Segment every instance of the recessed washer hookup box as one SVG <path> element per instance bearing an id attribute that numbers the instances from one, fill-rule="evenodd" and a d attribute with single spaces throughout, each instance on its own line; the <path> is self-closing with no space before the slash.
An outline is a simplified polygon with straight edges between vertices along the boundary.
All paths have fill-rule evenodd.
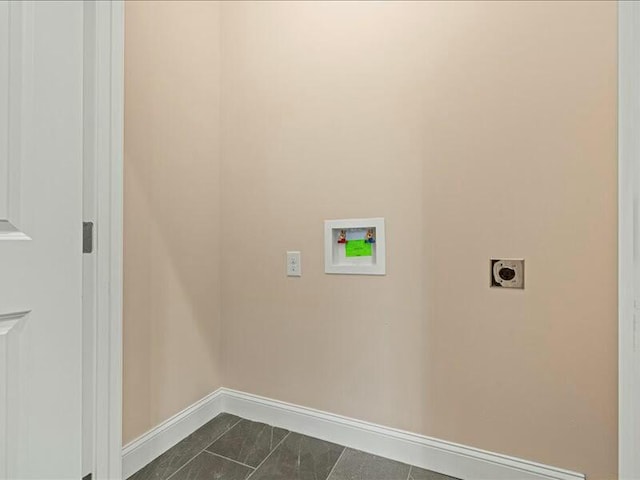
<path id="1" fill-rule="evenodd" d="M 381 275 L 386 275 L 386 253 L 385 222 L 384 218 L 367 218 L 360 219 L 325 220 L 325 273 L 332 274 Z"/>

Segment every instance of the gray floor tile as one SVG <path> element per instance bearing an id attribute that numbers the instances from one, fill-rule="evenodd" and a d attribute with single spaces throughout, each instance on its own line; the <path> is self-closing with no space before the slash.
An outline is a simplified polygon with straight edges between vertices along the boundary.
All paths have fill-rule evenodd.
<path id="1" fill-rule="evenodd" d="M 459 479 L 442 474 L 412 466 L 408 480 L 457 480 Z"/>
<path id="2" fill-rule="evenodd" d="M 176 474 L 171 477 L 171 480 L 244 480 L 250 475 L 253 470 L 251 468 L 232 461 L 204 451 L 180 469 Z"/>
<path id="3" fill-rule="evenodd" d="M 409 472 L 410 466 L 405 464 L 390 460 L 363 452 L 351 449 L 346 449 L 328 480 L 407 480 Z"/>
<path id="4" fill-rule="evenodd" d="M 207 448 L 208 451 L 235 460 L 253 467 L 257 467 L 264 460 L 286 435 L 289 431 L 282 429 L 273 427 L 263 423 L 254 422 L 247 420 L 242 420 L 215 442 Z"/>
<path id="5" fill-rule="evenodd" d="M 222 413 L 150 463 L 136 473 L 130 476 L 128 480 L 165 480 L 195 456 L 218 438 L 241 419 L 240 418 L 226 413 Z"/>
<path id="6" fill-rule="evenodd" d="M 295 433 L 290 433 L 250 478 L 250 480 L 325 480 L 333 468 L 344 448 L 338 445 Z"/>

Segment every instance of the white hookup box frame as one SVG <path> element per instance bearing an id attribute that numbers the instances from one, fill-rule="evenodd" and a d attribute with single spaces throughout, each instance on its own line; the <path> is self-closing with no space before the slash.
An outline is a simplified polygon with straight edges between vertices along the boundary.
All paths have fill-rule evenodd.
<path id="1" fill-rule="evenodd" d="M 385 222 L 384 218 L 368 218 L 360 219 L 324 220 L 325 248 L 325 273 L 331 274 L 380 275 L 386 275 L 386 251 Z M 375 242 L 371 244 L 371 255 L 359 256 L 347 256 L 346 243 L 338 243 L 342 229 L 346 232 L 346 241 L 364 239 L 369 230 L 373 230 Z"/>

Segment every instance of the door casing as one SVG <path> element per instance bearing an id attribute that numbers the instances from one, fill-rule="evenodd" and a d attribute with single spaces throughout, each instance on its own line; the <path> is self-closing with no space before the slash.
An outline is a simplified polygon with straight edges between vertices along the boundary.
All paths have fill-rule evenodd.
<path id="1" fill-rule="evenodd" d="M 619 184 L 619 279 L 618 283 L 619 301 L 619 479 L 640 480 L 640 391 L 640 290 L 640 206 L 638 202 L 640 195 L 640 4 L 634 1 L 621 1 L 618 5 L 618 162 Z"/>
<path id="2" fill-rule="evenodd" d="M 85 221 L 94 221 L 94 257 L 84 264 L 85 290 L 88 281 L 94 282 L 88 293 L 89 298 L 84 313 L 89 315 L 89 333 L 83 340 L 89 343 L 84 360 L 90 384 L 83 389 L 93 418 L 92 425 L 84 430 L 91 437 L 83 439 L 87 443 L 86 458 L 90 458 L 89 465 L 85 464 L 85 475 L 90 469 L 93 479 L 113 480 L 122 477 L 122 313 L 123 193 L 124 70 L 124 4 L 122 0 L 97 1 L 85 0 L 85 41 L 88 45 L 85 54 L 85 126 L 85 153 L 91 166 L 84 176 Z"/>

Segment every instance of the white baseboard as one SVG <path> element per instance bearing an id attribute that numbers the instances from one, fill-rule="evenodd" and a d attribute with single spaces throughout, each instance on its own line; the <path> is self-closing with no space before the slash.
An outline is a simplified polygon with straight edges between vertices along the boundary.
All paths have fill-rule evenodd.
<path id="1" fill-rule="evenodd" d="M 224 394 L 222 389 L 218 389 L 141 436 L 129 443 L 123 448 L 122 469 L 124 480 L 136 472 L 222 412 Z"/>
<path id="2" fill-rule="evenodd" d="M 466 480 L 585 480 L 583 474 L 478 449 L 342 416 L 316 410 L 229 389 L 221 388 L 128 445 L 124 448 L 123 469 L 125 477 L 133 473 L 218 414 L 224 412 L 276 426 L 346 446 Z"/>

